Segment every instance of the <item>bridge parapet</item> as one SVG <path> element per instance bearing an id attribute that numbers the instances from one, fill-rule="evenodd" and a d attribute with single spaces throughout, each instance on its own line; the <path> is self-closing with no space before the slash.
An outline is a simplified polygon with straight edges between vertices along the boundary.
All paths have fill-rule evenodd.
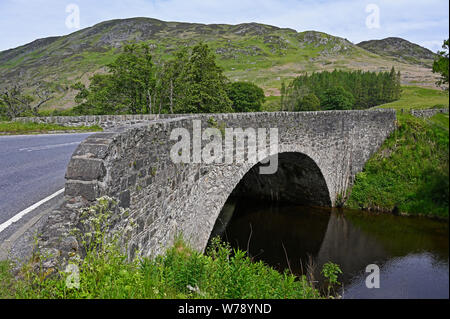
<path id="1" fill-rule="evenodd" d="M 181 116 L 177 114 L 139 114 L 135 115 L 97 115 L 75 116 L 61 116 L 39 117 L 20 117 L 13 119 L 13 121 L 25 123 L 34 123 L 57 124 L 70 127 L 90 126 L 97 125 L 105 129 L 110 129 L 119 126 L 127 126 L 163 119 L 168 119 Z"/>
<path id="2" fill-rule="evenodd" d="M 435 109 L 411 109 L 410 114 L 416 117 L 428 118 L 440 113 L 449 113 L 449 108 L 443 108 L 439 109 L 433 108 Z"/>

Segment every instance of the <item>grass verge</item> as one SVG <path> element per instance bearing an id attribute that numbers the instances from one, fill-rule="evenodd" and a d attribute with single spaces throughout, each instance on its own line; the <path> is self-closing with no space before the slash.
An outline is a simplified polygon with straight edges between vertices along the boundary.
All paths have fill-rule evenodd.
<path id="1" fill-rule="evenodd" d="M 438 114 L 428 119 L 416 118 L 408 114 L 398 114 L 398 128 L 385 142 L 378 152 L 366 163 L 363 171 L 357 175 L 351 194 L 346 203 L 346 207 L 353 208 L 378 209 L 410 214 L 416 214 L 439 217 L 448 219 L 449 205 L 449 114 Z"/>
<path id="2" fill-rule="evenodd" d="M 215 242 L 205 255 L 192 250 L 182 240 L 178 240 L 164 255 L 152 260 L 147 258 L 137 259 L 129 262 L 116 246 L 109 246 L 108 250 L 90 251 L 79 265 L 79 287 L 68 288 L 67 279 L 72 280 L 67 273 L 61 272 L 57 275 L 47 277 L 46 273 L 33 271 L 26 267 L 20 272 L 20 279 L 15 279 L 9 270 L 9 262 L 0 262 L 0 298 L 41 299 L 82 299 L 86 298 L 105 299 L 222 299 L 252 299 L 259 298 L 270 299 L 287 298 L 300 299 L 321 298 L 319 292 L 310 285 L 305 276 L 298 278 L 286 272 L 280 273 L 261 262 L 254 262 L 242 251 L 232 251 L 228 245 L 219 241 Z"/>
<path id="3" fill-rule="evenodd" d="M 398 110 L 405 109 L 403 110 L 416 109 L 439 108 L 449 108 L 449 96 L 448 92 L 436 89 L 425 88 L 421 87 L 409 86 L 402 86 L 402 92 L 401 97 L 399 100 L 376 107 L 381 108 L 390 108 Z"/>
<path id="4" fill-rule="evenodd" d="M 0 135 L 8 135 L 31 134 L 41 134 L 55 132 L 95 132 L 102 131 L 101 127 L 97 125 L 91 126 L 69 127 L 59 125 L 55 124 L 37 123 L 27 123 L 6 121 L 2 121 L 0 124 Z"/>

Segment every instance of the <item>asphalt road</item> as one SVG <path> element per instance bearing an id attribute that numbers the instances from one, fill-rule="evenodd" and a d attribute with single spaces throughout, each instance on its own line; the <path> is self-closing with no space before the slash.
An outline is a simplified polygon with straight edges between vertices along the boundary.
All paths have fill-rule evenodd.
<path id="1" fill-rule="evenodd" d="M 0 136 L 0 224 L 7 221 L 18 213 L 63 188 L 65 181 L 64 177 L 68 163 L 72 154 L 80 142 L 93 133 L 82 133 L 80 134 L 59 134 L 37 135 L 5 136 Z"/>

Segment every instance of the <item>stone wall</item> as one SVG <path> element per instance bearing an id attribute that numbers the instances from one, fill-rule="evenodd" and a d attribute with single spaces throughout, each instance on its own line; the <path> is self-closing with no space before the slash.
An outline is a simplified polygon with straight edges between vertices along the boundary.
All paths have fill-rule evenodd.
<path id="1" fill-rule="evenodd" d="M 441 109 L 416 109 L 418 110 L 412 109 L 410 114 L 416 117 L 428 118 L 434 116 L 435 114 L 442 113 L 449 113 L 449 109 L 448 108 L 445 108 Z"/>
<path id="2" fill-rule="evenodd" d="M 250 163 L 212 164 L 198 163 L 176 164 L 169 158 L 170 150 L 177 141 L 171 141 L 169 137 L 174 128 L 185 128 L 192 132 L 193 120 L 201 120 L 202 128 L 214 127 L 225 128 L 279 128 L 279 153 L 296 153 L 316 164 L 311 171 L 317 176 L 323 176 L 317 182 L 329 204 L 334 205 L 339 194 L 344 194 L 352 184 L 355 174 L 361 171 L 365 163 L 395 128 L 395 110 L 352 111 L 252 113 L 238 114 L 193 115 L 169 119 L 163 119 L 92 135 L 79 145 L 67 167 L 65 193 L 66 203 L 73 203 L 71 207 L 82 201 L 84 206 L 101 196 L 106 195 L 119 199 L 121 207 L 126 209 L 127 213 L 117 219 L 117 227 L 125 230 L 123 235 L 128 239 L 128 253 L 131 257 L 136 250 L 146 257 L 162 253 L 166 247 L 172 243 L 175 236 L 181 233 L 192 246 L 200 251 L 204 250 L 216 220 L 225 202 L 241 180 L 254 165 Z M 44 237 L 48 240 L 51 229 L 68 227 L 67 215 L 60 213 L 56 223 L 50 224 L 43 230 Z"/>
<path id="3" fill-rule="evenodd" d="M 190 116 L 191 115 L 173 114 L 139 114 L 137 115 L 101 115 L 79 116 L 62 116 L 40 117 L 21 117 L 13 119 L 13 121 L 24 122 L 61 124 L 60 125 L 72 127 L 98 125 L 104 129 L 111 129 L 118 126 L 128 126 L 156 120 Z M 440 109 L 411 109 L 410 112 L 413 116 L 427 118 L 439 113 L 448 113 L 450 109 L 446 108 Z"/>
<path id="4" fill-rule="evenodd" d="M 35 123 L 58 124 L 63 126 L 74 127 L 98 125 L 104 129 L 109 129 L 121 125 L 125 125 L 127 126 L 146 122 L 161 119 L 177 117 L 180 115 L 168 114 L 139 114 L 137 115 L 97 115 L 75 116 L 61 116 L 39 117 L 19 117 L 12 120 L 14 121 L 28 123 L 30 122 Z"/>

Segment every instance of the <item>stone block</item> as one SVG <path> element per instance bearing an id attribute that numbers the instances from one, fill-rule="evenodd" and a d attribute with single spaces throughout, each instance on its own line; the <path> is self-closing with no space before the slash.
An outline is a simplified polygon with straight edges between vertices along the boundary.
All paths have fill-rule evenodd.
<path id="1" fill-rule="evenodd" d="M 77 158 L 73 157 L 69 163 L 66 173 L 66 179 L 87 181 L 98 180 L 102 179 L 106 173 L 106 170 L 104 166 L 103 161 L 95 159 L 83 158 Z"/>
<path id="2" fill-rule="evenodd" d="M 65 194 L 66 196 L 75 197 L 80 196 L 89 201 L 94 201 L 100 196 L 99 192 L 99 188 L 96 182 L 91 182 L 71 181 L 67 181 L 65 185 Z"/>
<path id="3" fill-rule="evenodd" d="M 120 201 L 119 205 L 124 208 L 126 208 L 130 207 L 131 198 L 130 197 L 130 192 L 131 191 L 127 190 L 123 192 L 119 195 L 119 201 Z"/>

